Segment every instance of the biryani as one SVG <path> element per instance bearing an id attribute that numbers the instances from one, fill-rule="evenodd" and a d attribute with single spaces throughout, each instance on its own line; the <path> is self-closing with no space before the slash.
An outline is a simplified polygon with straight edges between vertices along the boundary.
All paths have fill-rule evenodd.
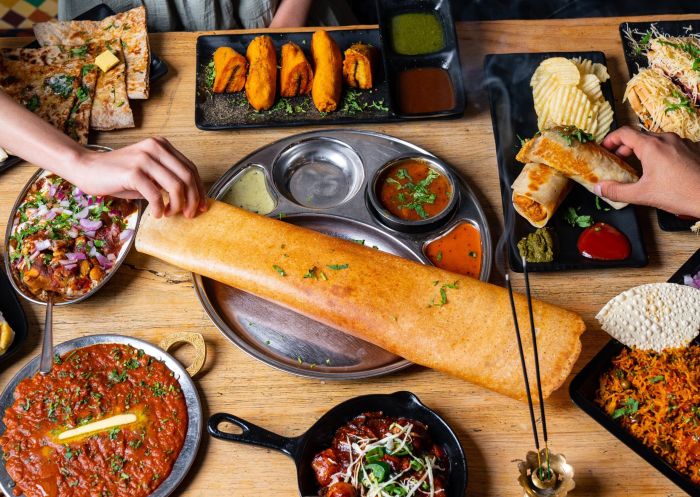
<path id="1" fill-rule="evenodd" d="M 596 401 L 607 414 L 618 422 L 630 433 L 662 457 L 679 472 L 687 476 L 696 484 L 700 483 L 700 346 L 692 345 L 685 348 L 667 350 L 661 353 L 631 349 L 624 349 L 613 361 L 613 367 L 601 376 Z"/>

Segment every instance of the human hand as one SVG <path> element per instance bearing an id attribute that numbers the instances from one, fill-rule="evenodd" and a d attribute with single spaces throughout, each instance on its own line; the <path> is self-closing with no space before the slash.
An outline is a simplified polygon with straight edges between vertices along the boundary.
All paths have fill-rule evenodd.
<path id="1" fill-rule="evenodd" d="M 86 193 L 93 195 L 109 195 L 124 198 L 145 198 L 153 208 L 155 217 L 170 216 L 182 211 L 185 216 L 194 217 L 197 213 L 206 210 L 206 196 L 196 166 L 164 138 L 150 138 L 135 144 L 109 152 L 99 152 L 88 149 L 82 149 L 77 156 L 77 167 L 65 169 L 71 173 L 63 176 Z M 163 191 L 167 192 L 169 201 L 166 206 L 162 195 Z"/>
<path id="2" fill-rule="evenodd" d="M 643 168 L 643 174 L 637 183 L 621 183 L 605 181 L 595 186 L 595 193 L 610 200 L 652 206 L 680 215 L 685 215 L 700 218 L 700 150 L 696 144 L 682 139 L 674 133 L 643 133 L 626 126 L 609 133 L 602 143 L 605 148 L 624 158 L 635 156 L 640 160 Z"/>

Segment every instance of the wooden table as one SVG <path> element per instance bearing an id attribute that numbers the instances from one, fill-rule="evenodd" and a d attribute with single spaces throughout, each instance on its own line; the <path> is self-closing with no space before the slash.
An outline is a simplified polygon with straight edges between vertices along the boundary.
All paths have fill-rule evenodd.
<path id="1" fill-rule="evenodd" d="M 419 367 L 379 379 L 347 382 L 320 381 L 295 377 L 270 368 L 237 349 L 213 326 L 196 298 L 190 274 L 133 251 L 120 271 L 98 295 L 79 305 L 57 308 L 53 316 L 56 341 L 97 333 L 120 333 L 156 342 L 172 331 L 191 330 L 204 334 L 209 351 L 205 372 L 197 381 L 206 414 L 228 411 L 284 435 L 299 435 L 334 404 L 360 394 L 410 390 L 445 417 L 458 434 L 467 455 L 469 468 L 469 496 L 518 496 L 516 462 L 533 446 L 526 405 L 456 379 Z M 479 193 L 496 238 L 501 226 L 501 203 L 491 122 L 487 101 L 481 87 L 483 56 L 488 53 L 501 52 L 602 50 L 607 56 L 616 99 L 617 117 L 623 124 L 636 122 L 627 105 L 620 102 L 627 76 L 617 25 L 627 18 L 538 21 L 507 21 L 459 23 L 458 32 L 469 102 L 464 119 L 393 124 L 363 125 L 359 127 L 401 137 L 433 152 L 458 169 Z M 151 35 L 151 48 L 169 64 L 168 78 L 155 84 L 149 101 L 133 103 L 136 129 L 98 134 L 96 142 L 118 148 L 152 135 L 164 135 L 197 164 L 208 187 L 239 158 L 270 142 L 312 128 L 214 132 L 198 131 L 194 125 L 195 47 L 197 33 L 165 33 Z M 680 496 L 684 493 L 572 404 L 565 385 L 547 402 L 549 431 L 553 449 L 566 454 L 576 470 L 578 496 Z M 593 317 L 603 304 L 615 294 L 639 284 L 664 281 L 700 246 L 700 239 L 692 234 L 660 232 L 652 209 L 639 209 L 649 260 L 647 268 L 541 274 L 531 278 L 536 296 L 583 314 L 589 329 L 583 337 L 583 351 L 574 371 L 580 370 L 608 339 Z M 292 462 L 283 455 L 266 450 L 212 440 L 204 434 L 197 461 L 177 493 L 190 496 L 296 496 L 296 474 Z M 18 193 L 36 167 L 23 163 L 0 177 L 0 232 L 4 232 L 6 219 Z M 0 373 L 0 384 L 6 384 L 21 365 L 38 353 L 44 308 L 25 303 L 31 337 L 14 364 Z M 0 46 L 22 46 L 28 39 L 2 39 Z M 175 354 L 187 362 L 187 349 Z"/>

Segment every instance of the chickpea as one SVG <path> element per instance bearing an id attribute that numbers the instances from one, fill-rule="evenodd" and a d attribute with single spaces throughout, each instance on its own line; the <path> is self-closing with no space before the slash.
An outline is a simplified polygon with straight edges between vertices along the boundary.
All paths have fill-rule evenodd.
<path id="1" fill-rule="evenodd" d="M 104 273 L 100 267 L 98 266 L 94 266 L 90 271 L 90 277 L 91 279 L 96 281 L 100 280 Z"/>

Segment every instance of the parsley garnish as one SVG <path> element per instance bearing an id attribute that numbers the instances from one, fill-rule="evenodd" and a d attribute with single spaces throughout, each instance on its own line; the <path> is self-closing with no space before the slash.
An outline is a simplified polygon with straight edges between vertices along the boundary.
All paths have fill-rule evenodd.
<path id="1" fill-rule="evenodd" d="M 213 87 L 215 76 L 214 62 L 213 60 L 206 66 L 205 71 L 205 86 L 210 89 Z"/>
<path id="2" fill-rule="evenodd" d="M 439 294 L 440 300 L 436 303 L 434 297 L 429 307 L 441 307 L 448 303 L 447 294 L 447 289 L 458 289 L 458 281 L 454 281 L 453 283 L 447 283 L 442 285 L 439 290 Z"/>
<path id="3" fill-rule="evenodd" d="M 116 369 L 113 370 L 108 373 L 108 378 L 111 382 L 116 383 L 120 383 L 125 381 L 128 377 L 127 371 L 125 370 L 121 373 Z"/>
<path id="4" fill-rule="evenodd" d="M 624 404 L 624 407 L 615 410 L 612 416 L 613 419 L 617 419 L 623 416 L 631 415 L 637 412 L 640 403 L 631 397 L 628 397 Z"/>
<path id="5" fill-rule="evenodd" d="M 573 141 L 576 140 L 582 143 L 590 142 L 594 141 L 593 135 L 582 130 L 574 126 L 563 126 L 555 129 L 566 141 L 569 146 L 573 146 Z"/>
<path id="6" fill-rule="evenodd" d="M 286 271 L 285 273 L 284 269 L 277 265 L 272 265 L 273 269 L 279 273 L 282 277 L 286 276 Z"/>
<path id="7" fill-rule="evenodd" d="M 566 212 L 565 219 L 571 226 L 584 228 L 592 226 L 594 223 L 592 216 L 588 215 L 579 215 L 577 210 L 581 208 L 576 209 L 572 207 L 569 207 Z"/>
<path id="8" fill-rule="evenodd" d="M 109 431 L 108 435 L 110 440 L 115 440 L 117 436 L 117 435 L 120 431 L 120 428 L 118 427 L 114 427 Z"/>
<path id="9" fill-rule="evenodd" d="M 665 101 L 666 106 L 665 113 L 671 112 L 677 110 L 684 110 L 690 114 L 696 114 L 695 110 L 689 98 L 685 95 L 679 91 L 673 89 L 672 95 L 679 101 L 677 103 L 673 103 L 668 100 Z"/>

